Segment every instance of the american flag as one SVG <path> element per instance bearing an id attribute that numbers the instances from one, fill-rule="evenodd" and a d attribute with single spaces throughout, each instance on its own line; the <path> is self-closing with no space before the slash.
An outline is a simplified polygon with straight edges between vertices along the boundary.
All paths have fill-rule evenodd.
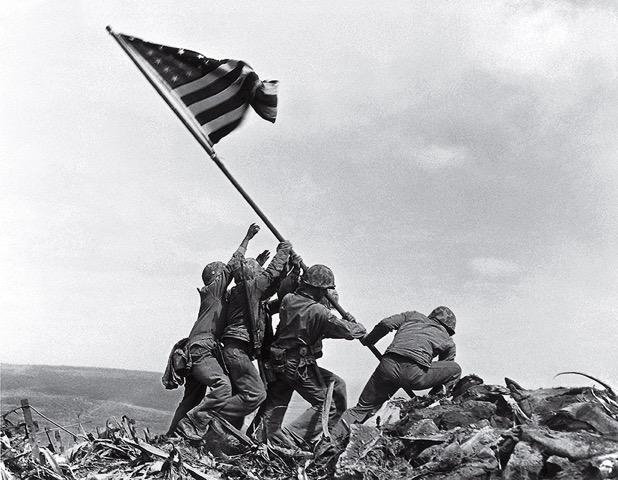
<path id="1" fill-rule="evenodd" d="M 200 125 L 213 144 L 232 131 L 239 125 L 249 105 L 263 118 L 274 124 L 277 112 L 277 81 L 261 81 L 256 73 L 244 62 L 236 60 L 214 60 L 194 51 L 150 43 L 135 37 L 119 34 L 126 46 L 151 66 L 158 75 L 162 83 Z"/>

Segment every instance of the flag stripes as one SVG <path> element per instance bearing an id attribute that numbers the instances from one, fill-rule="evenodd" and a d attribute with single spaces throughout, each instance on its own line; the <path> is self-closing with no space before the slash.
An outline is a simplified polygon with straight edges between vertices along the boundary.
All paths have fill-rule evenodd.
<path id="1" fill-rule="evenodd" d="M 200 125 L 212 143 L 216 143 L 240 124 L 249 105 L 263 118 L 274 123 L 277 115 L 277 81 L 261 81 L 248 64 L 237 60 L 217 60 L 208 58 L 197 52 L 149 43 L 137 38 L 120 34 L 126 45 L 135 54 L 148 63 L 158 76 L 161 82 L 183 107 Z"/>

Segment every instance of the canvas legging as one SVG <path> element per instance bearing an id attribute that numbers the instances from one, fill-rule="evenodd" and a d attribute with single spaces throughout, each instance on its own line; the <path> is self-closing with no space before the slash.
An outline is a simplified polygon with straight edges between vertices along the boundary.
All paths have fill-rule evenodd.
<path id="1" fill-rule="evenodd" d="M 347 410 L 342 416 L 332 433 L 335 440 L 347 436 L 347 429 L 344 422 L 349 425 L 353 423 L 363 423 L 380 409 L 384 402 L 390 398 L 399 388 L 414 390 L 423 390 L 444 385 L 449 388 L 457 382 L 461 375 L 461 367 L 454 361 L 435 361 L 428 367 L 421 366 L 412 360 L 393 354 L 386 354 L 383 358 L 365 386 L 358 401 L 357 405 Z"/>

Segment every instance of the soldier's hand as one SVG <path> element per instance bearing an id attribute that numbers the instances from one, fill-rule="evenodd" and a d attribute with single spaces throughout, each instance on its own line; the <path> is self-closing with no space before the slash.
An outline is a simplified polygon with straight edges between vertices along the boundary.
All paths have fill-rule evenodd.
<path id="1" fill-rule="evenodd" d="M 351 314 L 348 312 L 346 312 L 344 316 L 344 319 L 348 321 L 353 323 L 357 323 L 355 317 Z"/>
<path id="2" fill-rule="evenodd" d="M 290 261 L 293 266 L 300 266 L 303 261 L 302 257 L 298 254 L 295 252 L 294 252 L 291 254 Z"/>
<path id="3" fill-rule="evenodd" d="M 260 266 L 263 266 L 266 262 L 270 256 L 270 251 L 268 250 L 264 250 L 263 252 L 259 254 L 256 258 L 256 260 Z"/>
<path id="4" fill-rule="evenodd" d="M 293 247 L 292 246 L 291 242 L 289 240 L 285 240 L 285 241 L 279 243 L 277 247 L 277 251 L 287 251 L 287 252 L 291 251 Z"/>
<path id="5" fill-rule="evenodd" d="M 249 228 L 246 236 L 250 239 L 252 238 L 259 232 L 260 228 L 258 224 L 254 223 L 252 223 Z"/>

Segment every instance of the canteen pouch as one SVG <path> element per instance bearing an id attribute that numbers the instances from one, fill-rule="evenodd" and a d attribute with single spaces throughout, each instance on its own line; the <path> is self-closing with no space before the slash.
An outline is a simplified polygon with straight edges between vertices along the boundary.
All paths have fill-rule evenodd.
<path id="1" fill-rule="evenodd" d="M 272 347 L 270 349 L 270 363 L 272 367 L 272 371 L 276 374 L 283 374 L 285 370 L 286 358 L 286 350 L 282 348 Z"/>
<path id="2" fill-rule="evenodd" d="M 176 348 L 172 354 L 172 364 L 173 368 L 177 375 L 182 377 L 186 377 L 189 373 L 192 365 L 192 361 L 189 354 L 186 349 L 180 348 Z"/>

